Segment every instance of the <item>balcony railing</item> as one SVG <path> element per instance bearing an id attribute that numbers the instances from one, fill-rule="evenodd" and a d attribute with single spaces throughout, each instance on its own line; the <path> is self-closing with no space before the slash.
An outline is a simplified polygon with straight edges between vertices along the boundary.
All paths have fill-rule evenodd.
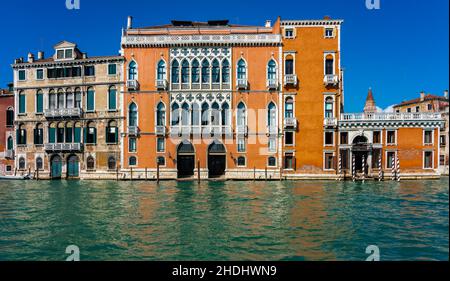
<path id="1" fill-rule="evenodd" d="M 84 146 L 80 143 L 47 143 L 49 144 L 45 144 L 45 150 L 48 151 L 59 151 L 57 152 L 66 151 L 81 151 L 83 147 Z"/>
<path id="2" fill-rule="evenodd" d="M 324 119 L 324 126 L 329 127 L 333 127 L 337 126 L 337 118 L 332 117 L 328 117 Z"/>
<path id="3" fill-rule="evenodd" d="M 296 129 L 297 127 L 297 119 L 294 117 L 286 117 L 284 120 L 284 127 L 287 128 L 291 128 Z"/>
<path id="4" fill-rule="evenodd" d="M 247 90 L 248 88 L 248 80 L 245 78 L 241 78 L 243 79 L 237 79 L 237 89 L 242 90 Z"/>
<path id="5" fill-rule="evenodd" d="M 160 136 L 164 136 L 166 133 L 166 127 L 164 126 L 156 126 L 155 129 L 156 135 Z"/>
<path id="6" fill-rule="evenodd" d="M 240 125 L 239 124 L 236 128 L 236 134 L 242 136 L 247 136 L 248 134 L 248 126 Z"/>
<path id="7" fill-rule="evenodd" d="M 44 116 L 47 118 L 54 118 L 77 117 L 81 117 L 82 113 L 82 109 L 80 108 L 60 108 L 58 109 L 46 109 L 44 112 Z"/>
<path id="8" fill-rule="evenodd" d="M 4 157 L 7 159 L 13 159 L 14 157 L 14 151 L 12 150 L 6 150 L 4 153 Z"/>
<path id="9" fill-rule="evenodd" d="M 421 113 L 347 113 L 341 114 L 341 121 L 387 121 L 396 120 L 400 121 L 415 120 L 443 120 L 443 119 L 440 113 L 434 113 L 425 112 Z"/>
<path id="10" fill-rule="evenodd" d="M 278 81 L 275 79 L 268 79 L 267 82 L 267 88 L 270 90 L 277 90 L 278 88 Z"/>
<path id="11" fill-rule="evenodd" d="M 138 90 L 139 88 L 139 82 L 136 80 L 128 80 L 126 84 L 129 91 L 130 90 Z"/>
<path id="12" fill-rule="evenodd" d="M 279 131 L 278 132 L 278 127 L 276 126 L 267 126 L 266 130 L 266 134 L 269 136 L 274 136 L 278 135 Z"/>
<path id="13" fill-rule="evenodd" d="M 136 126 L 128 126 L 128 135 L 133 136 L 137 136 L 139 133 L 139 128 Z"/>
<path id="14" fill-rule="evenodd" d="M 339 82 L 338 77 L 337 75 L 325 75 L 324 78 L 324 83 L 326 86 L 333 85 L 331 86 L 336 86 L 338 83 Z"/>
<path id="15" fill-rule="evenodd" d="M 170 135 L 173 136 L 181 136 L 198 135 L 196 136 L 205 135 L 216 135 L 214 136 L 223 135 L 231 135 L 232 131 L 231 126 L 212 125 L 196 126 L 187 126 L 183 125 L 183 126 L 176 125 L 170 127 Z"/>
<path id="16" fill-rule="evenodd" d="M 168 81 L 165 79 L 157 79 L 156 82 L 156 87 L 158 90 L 162 90 L 163 91 L 168 89 Z"/>
<path id="17" fill-rule="evenodd" d="M 294 74 L 286 74 L 284 78 L 284 84 L 286 85 L 290 85 L 297 86 L 297 76 Z"/>

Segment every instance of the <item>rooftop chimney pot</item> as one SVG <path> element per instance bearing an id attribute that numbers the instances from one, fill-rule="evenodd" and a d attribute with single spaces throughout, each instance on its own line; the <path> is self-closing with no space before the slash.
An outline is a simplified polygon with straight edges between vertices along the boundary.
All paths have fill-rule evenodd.
<path id="1" fill-rule="evenodd" d="M 43 51 L 39 51 L 38 54 L 38 60 L 40 60 L 44 59 L 44 52 Z"/>
<path id="2" fill-rule="evenodd" d="M 424 101 L 425 96 L 425 92 L 423 90 L 420 94 L 420 101 Z"/>
<path id="3" fill-rule="evenodd" d="M 127 29 L 132 29 L 132 23 L 133 17 L 132 16 L 128 16 L 127 23 Z"/>
<path id="4" fill-rule="evenodd" d="M 27 59 L 28 63 L 33 63 L 34 61 L 34 56 L 31 52 L 29 53 L 28 54 L 28 61 Z"/>
<path id="5" fill-rule="evenodd" d="M 271 20 L 266 20 L 265 25 L 265 27 L 270 28 L 271 26 Z"/>

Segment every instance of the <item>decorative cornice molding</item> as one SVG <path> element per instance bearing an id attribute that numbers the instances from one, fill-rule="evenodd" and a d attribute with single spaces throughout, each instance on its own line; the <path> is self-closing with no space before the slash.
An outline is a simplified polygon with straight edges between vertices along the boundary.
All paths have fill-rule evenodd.
<path id="1" fill-rule="evenodd" d="M 281 21 L 281 26 L 306 27 L 317 26 L 321 27 L 324 26 L 333 26 L 340 25 L 345 21 L 338 19 L 334 20 L 285 20 Z"/>
<path id="2" fill-rule="evenodd" d="M 13 69 L 34 68 L 42 67 L 63 66 L 83 65 L 90 64 L 98 64 L 114 62 L 124 62 L 125 58 L 121 56 L 113 56 L 109 57 L 103 57 L 83 59 L 79 59 L 67 61 L 48 61 L 40 62 L 38 61 L 31 63 L 24 62 L 24 63 L 13 64 L 11 65 Z"/>
<path id="3" fill-rule="evenodd" d="M 277 34 L 228 34 L 226 35 L 150 35 L 127 35 L 122 37 L 121 42 L 122 47 L 160 47 L 183 46 L 263 46 L 267 45 L 272 46 L 281 46 L 281 35 Z"/>

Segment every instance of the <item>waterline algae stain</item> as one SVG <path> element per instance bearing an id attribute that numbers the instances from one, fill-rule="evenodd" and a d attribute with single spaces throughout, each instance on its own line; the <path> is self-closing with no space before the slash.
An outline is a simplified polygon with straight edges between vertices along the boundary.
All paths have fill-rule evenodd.
<path id="1" fill-rule="evenodd" d="M 379 260 L 448 260 L 449 232 L 449 182 L 448 178 L 434 181 L 370 182 L 324 182 L 318 181 L 274 182 L 203 182 L 199 185 L 191 182 L 162 182 L 159 186 L 155 182 L 73 181 L 42 181 L 0 182 L 0 260 L 67 260 L 66 248 L 71 245 L 78 247 L 80 260 L 351 260 L 365 261 L 369 256 L 365 250 L 371 245 L 379 249 Z"/>

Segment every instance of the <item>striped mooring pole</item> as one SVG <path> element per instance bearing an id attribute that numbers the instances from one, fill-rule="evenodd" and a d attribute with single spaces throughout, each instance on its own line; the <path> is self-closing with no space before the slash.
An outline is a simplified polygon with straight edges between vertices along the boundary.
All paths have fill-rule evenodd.
<path id="1" fill-rule="evenodd" d="M 352 181 L 354 182 L 356 179 L 356 173 L 355 166 L 356 168 L 355 161 L 355 155 L 352 155 Z"/>
<path id="2" fill-rule="evenodd" d="M 363 184 L 365 181 L 365 168 L 366 162 L 364 154 L 362 157 L 362 170 L 363 174 L 362 178 Z"/>
<path id="3" fill-rule="evenodd" d="M 382 181 L 383 170 L 382 167 L 382 162 L 381 153 L 378 160 L 379 173 L 378 176 L 378 180 L 381 181 Z"/>
<path id="4" fill-rule="evenodd" d="M 396 166 L 395 168 L 396 164 L 394 156 L 392 159 L 391 165 L 392 181 L 395 181 L 396 177 L 395 173 L 396 171 Z"/>
<path id="5" fill-rule="evenodd" d="M 396 170 L 397 176 L 397 180 L 399 183 L 401 179 L 400 174 L 400 161 L 398 155 L 397 156 L 397 172 Z"/>
<path id="6" fill-rule="evenodd" d="M 341 181 L 342 179 L 341 174 L 342 176 L 342 158 L 341 154 L 339 154 L 338 169 L 338 181 Z"/>

